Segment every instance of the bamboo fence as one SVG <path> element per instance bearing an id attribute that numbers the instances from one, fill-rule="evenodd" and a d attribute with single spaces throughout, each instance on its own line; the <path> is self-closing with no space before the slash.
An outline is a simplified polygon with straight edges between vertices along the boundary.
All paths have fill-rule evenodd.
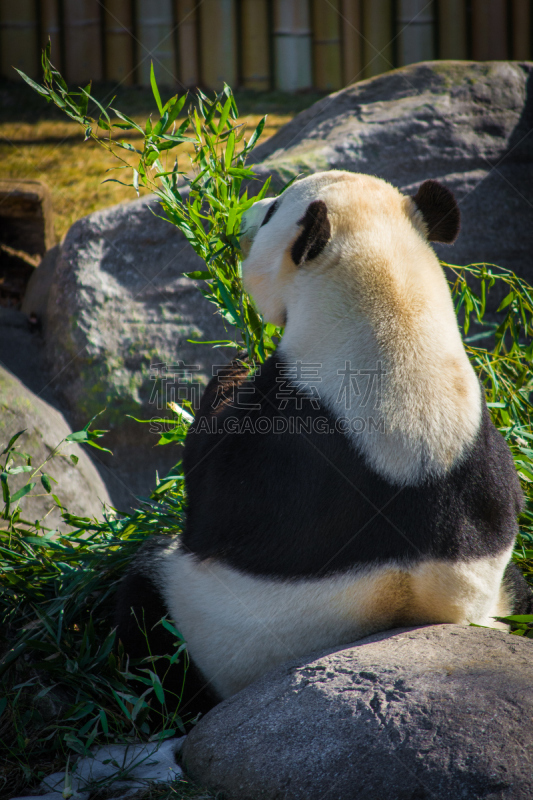
<path id="1" fill-rule="evenodd" d="M 50 37 L 54 61 L 69 81 L 79 84 L 92 79 L 124 84 L 148 84 L 151 60 L 159 82 L 173 86 L 219 88 L 224 84 L 256 90 L 278 89 L 291 92 L 312 89 L 331 91 L 402 65 L 432 59 L 531 59 L 533 52 L 533 0 L 318 0 L 0 0 L 0 76 L 15 79 L 14 65 L 34 78 L 40 74 L 40 50 Z"/>

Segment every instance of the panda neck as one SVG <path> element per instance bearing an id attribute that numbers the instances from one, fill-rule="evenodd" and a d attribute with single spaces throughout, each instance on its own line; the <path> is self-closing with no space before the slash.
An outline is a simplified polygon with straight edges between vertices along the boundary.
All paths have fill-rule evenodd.
<path id="1" fill-rule="evenodd" d="M 302 363 L 297 384 L 300 390 L 310 392 L 336 418 L 345 420 L 343 429 L 353 445 L 373 470 L 392 483 L 402 485 L 416 485 L 430 478 L 444 475 L 463 457 L 473 443 L 479 429 L 481 418 L 481 391 L 479 383 L 465 353 L 450 300 L 451 314 L 421 318 L 418 330 L 406 330 L 385 312 L 379 324 L 336 308 L 335 316 L 325 317 L 321 309 L 305 315 L 308 323 L 302 325 L 302 316 L 289 314 L 284 336 L 278 348 L 278 357 L 288 364 Z M 313 365 L 307 372 L 307 378 L 304 365 Z"/>

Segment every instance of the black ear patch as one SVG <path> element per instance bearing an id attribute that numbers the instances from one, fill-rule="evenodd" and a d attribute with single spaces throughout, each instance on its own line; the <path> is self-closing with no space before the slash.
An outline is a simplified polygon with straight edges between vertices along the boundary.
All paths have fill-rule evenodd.
<path id="1" fill-rule="evenodd" d="M 428 229 L 428 240 L 450 244 L 456 240 L 460 229 L 460 213 L 453 193 L 447 188 L 435 180 L 428 180 L 422 183 L 413 199 L 422 214 Z"/>
<path id="2" fill-rule="evenodd" d="M 303 230 L 293 245 L 291 251 L 291 256 L 295 264 L 299 265 L 304 261 L 310 260 L 317 257 L 322 251 L 331 237 L 331 228 L 327 213 L 327 207 L 324 201 L 317 200 L 310 203 L 304 216 L 298 221 L 298 225 L 303 226 Z"/>

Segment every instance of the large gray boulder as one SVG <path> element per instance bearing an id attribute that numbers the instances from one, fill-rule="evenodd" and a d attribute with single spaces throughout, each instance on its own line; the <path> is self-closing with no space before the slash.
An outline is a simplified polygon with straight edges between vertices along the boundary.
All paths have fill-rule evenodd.
<path id="1" fill-rule="evenodd" d="M 38 468 L 68 434 L 72 431 L 59 411 L 29 389 L 8 370 L 0 366 L 0 453 L 17 431 L 26 430 L 26 434 L 17 441 L 20 450 L 31 454 L 33 467 Z M 60 454 L 43 467 L 43 471 L 57 480 L 57 484 L 52 483 L 52 490 L 69 512 L 76 515 L 102 518 L 102 503 L 110 503 L 108 492 L 95 467 L 83 449 L 78 444 L 70 443 L 62 447 Z M 38 477 L 31 479 L 38 484 L 33 492 L 41 496 L 26 496 L 20 502 L 23 517 L 29 521 L 46 518 L 43 524 L 52 529 L 66 527 L 52 497 L 46 493 Z M 29 474 L 22 473 L 9 479 L 12 494 L 30 481 Z M 71 454 L 79 459 L 76 466 L 70 458 Z M 17 459 L 12 466 L 21 466 L 24 462 Z"/>
<path id="2" fill-rule="evenodd" d="M 210 376 L 213 363 L 226 363 L 226 352 L 187 341 L 229 338 L 221 317 L 182 273 L 205 267 L 180 232 L 172 225 L 154 215 L 162 212 L 154 196 L 98 212 L 76 222 L 68 233 L 49 275 L 40 284 L 49 287 L 43 320 L 47 359 L 53 388 L 65 406 L 70 423 L 81 428 L 96 414 L 106 408 L 96 426 L 111 429 L 104 443 L 115 455 L 97 454 L 97 462 L 115 503 L 123 509 L 136 504 L 136 496 L 147 494 L 154 484 L 156 469 L 164 475 L 181 456 L 175 446 L 155 448 L 159 434 L 127 418 L 128 414 L 144 420 L 167 415 L 167 400 L 196 399 Z M 41 298 L 40 286 L 30 286 L 30 296 L 24 306 L 27 311 Z M 171 371 L 154 365 L 176 365 L 180 362 L 192 370 Z"/>
<path id="3" fill-rule="evenodd" d="M 312 798 L 374 800 L 528 800 L 533 796 L 533 642 L 496 630 L 447 625 L 378 633 L 351 646 L 286 664 L 210 711 L 189 734 L 183 749 L 183 765 L 193 779 L 229 800 L 305 800 Z"/>
<path id="4" fill-rule="evenodd" d="M 457 265 L 486 261 L 511 269 L 533 283 L 533 135 L 533 88 L 531 63 L 438 61 L 411 65 L 350 86 L 323 99 L 298 115 L 254 152 L 260 176 L 273 175 L 273 186 L 279 186 L 296 175 L 331 169 L 341 169 L 378 175 L 408 193 L 414 193 L 419 184 L 429 178 L 441 180 L 453 190 L 461 208 L 462 230 L 454 247 L 436 246 L 440 257 Z"/>

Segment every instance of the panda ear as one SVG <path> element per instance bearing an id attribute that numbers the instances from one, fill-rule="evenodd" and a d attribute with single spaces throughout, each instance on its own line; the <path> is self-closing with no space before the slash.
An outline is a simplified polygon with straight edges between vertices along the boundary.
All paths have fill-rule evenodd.
<path id="1" fill-rule="evenodd" d="M 298 225 L 303 226 L 303 229 L 291 248 L 291 257 L 295 264 L 299 265 L 306 261 L 316 258 L 322 251 L 325 247 L 331 236 L 331 228 L 327 213 L 327 207 L 324 201 L 317 200 L 310 203 L 304 216 L 298 221 Z"/>
<path id="2" fill-rule="evenodd" d="M 435 180 L 426 180 L 419 188 L 413 199 L 422 214 L 427 227 L 427 234 L 429 241 L 440 242 L 450 244 L 456 240 L 460 229 L 460 212 L 453 193 L 447 188 Z"/>

